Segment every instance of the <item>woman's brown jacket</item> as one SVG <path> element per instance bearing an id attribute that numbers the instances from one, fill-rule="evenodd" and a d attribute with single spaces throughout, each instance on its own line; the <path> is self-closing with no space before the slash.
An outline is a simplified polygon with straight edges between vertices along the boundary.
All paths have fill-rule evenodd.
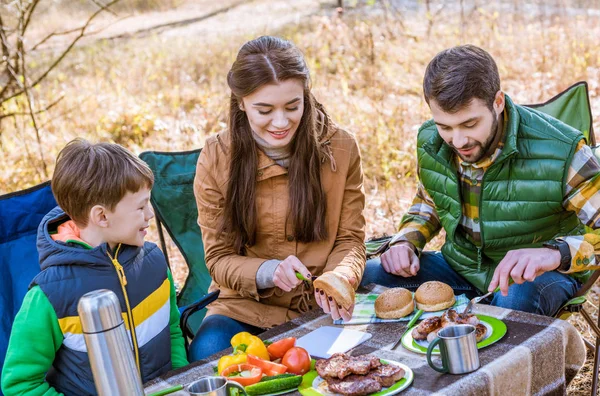
<path id="1" fill-rule="evenodd" d="M 360 154 L 355 138 L 350 134 L 332 125 L 327 135 L 320 138 L 321 149 L 324 154 L 321 170 L 321 181 L 325 191 L 327 203 L 326 223 L 329 237 L 324 241 L 306 244 L 295 240 L 290 223 L 286 226 L 286 217 L 288 209 L 288 172 L 259 150 L 258 162 L 256 200 L 258 212 L 256 242 L 253 246 L 246 246 L 245 256 L 238 255 L 223 235 L 219 236 L 218 229 L 223 210 L 230 164 L 229 133 L 225 132 L 208 138 L 199 158 L 194 185 L 199 214 L 198 221 L 202 234 L 206 256 L 206 264 L 213 281 L 209 290 L 221 289 L 218 300 L 209 305 L 207 315 L 221 314 L 245 323 L 264 328 L 276 326 L 296 317 L 310 309 L 317 308 L 311 287 L 304 283 L 287 293 L 278 288 L 258 290 L 256 283 L 256 272 L 263 262 L 270 259 L 283 260 L 293 254 L 308 268 L 312 275 L 319 275 L 326 271 L 334 270 L 346 274 L 360 282 L 365 266 L 365 232 L 363 178 Z"/>

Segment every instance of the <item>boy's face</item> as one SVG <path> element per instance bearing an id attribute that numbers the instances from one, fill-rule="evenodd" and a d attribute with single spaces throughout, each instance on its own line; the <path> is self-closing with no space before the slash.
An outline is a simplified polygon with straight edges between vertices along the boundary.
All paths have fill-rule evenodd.
<path id="1" fill-rule="evenodd" d="M 105 214 L 107 222 L 107 226 L 103 231 L 106 241 L 112 249 L 121 243 L 133 246 L 142 246 L 147 233 L 148 223 L 154 216 L 153 212 L 150 205 L 150 189 L 145 187 L 135 193 L 128 192 L 115 207 L 114 211 L 106 211 Z"/>
<path id="2" fill-rule="evenodd" d="M 504 95 L 500 90 L 496 95 L 492 111 L 488 108 L 483 100 L 475 98 L 465 107 L 454 113 L 447 113 L 439 106 L 435 100 L 430 100 L 430 108 L 439 134 L 464 162 L 475 163 L 481 160 L 489 152 L 498 128 L 498 118 L 504 109 Z"/>

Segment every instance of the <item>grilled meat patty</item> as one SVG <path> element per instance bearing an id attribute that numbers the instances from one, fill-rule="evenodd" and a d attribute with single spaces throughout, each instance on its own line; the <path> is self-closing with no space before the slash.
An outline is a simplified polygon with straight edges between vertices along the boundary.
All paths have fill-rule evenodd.
<path id="1" fill-rule="evenodd" d="M 405 373 L 403 369 L 395 365 L 391 364 L 386 364 L 388 365 L 383 365 L 371 371 L 368 375 L 374 378 L 384 387 L 389 387 L 402 378 L 403 378 Z"/>
<path id="2" fill-rule="evenodd" d="M 369 356 L 361 356 L 355 357 L 347 355 L 343 353 L 337 353 L 332 355 L 329 359 L 317 361 L 315 368 L 321 378 L 335 378 L 342 379 L 352 374 L 366 375 L 373 367 L 374 369 L 382 365 L 377 357 Z"/>
<path id="3" fill-rule="evenodd" d="M 483 340 L 486 334 L 487 330 L 486 326 L 480 323 L 475 326 L 476 330 L 476 341 L 479 342 Z"/>
<path id="4" fill-rule="evenodd" d="M 329 378 L 327 380 L 329 392 L 338 393 L 349 396 L 361 396 L 366 395 L 380 391 L 382 387 L 381 383 L 375 378 L 369 375 L 356 375 L 352 374 L 343 379 Z"/>
<path id="5" fill-rule="evenodd" d="M 423 320 L 418 326 L 413 329 L 412 335 L 415 340 L 427 340 L 427 335 L 433 331 L 438 330 L 442 325 L 442 320 L 439 316 L 435 316 Z"/>

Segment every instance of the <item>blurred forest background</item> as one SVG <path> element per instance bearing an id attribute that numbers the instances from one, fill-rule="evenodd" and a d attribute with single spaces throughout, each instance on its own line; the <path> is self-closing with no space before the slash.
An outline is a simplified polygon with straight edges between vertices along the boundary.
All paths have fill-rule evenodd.
<path id="1" fill-rule="evenodd" d="M 312 74 L 313 90 L 337 123 L 357 135 L 362 152 L 366 180 L 368 237 L 393 233 L 415 192 L 415 158 L 416 130 L 431 114 L 422 97 L 422 79 L 427 62 L 441 49 L 470 42 L 489 51 L 498 63 L 504 91 L 518 103 L 541 103 L 580 80 L 588 81 L 596 131 L 600 126 L 600 0 L 497 1 L 469 0 L 129 0 L 0 0 L 0 195 L 29 187 L 51 178 L 56 154 L 68 141 L 79 136 L 95 141 L 114 141 L 137 153 L 147 150 L 175 151 L 201 148 L 206 137 L 225 129 L 229 94 L 225 75 L 242 43 L 263 34 L 277 35 L 292 40 L 305 54 Z M 589 363 L 569 388 L 571 394 L 589 393 L 591 380 Z M 182 285 L 188 272 L 180 258 L 174 270 L 177 282 Z M 590 341 L 593 336 L 584 321 L 569 319 Z M 590 312 L 597 313 L 598 291 L 592 291 Z M 429 246 L 438 248 L 443 236 L 438 236 Z M 156 229 L 148 238 L 157 242 Z M 171 243 L 170 254 L 176 254 L 176 247 Z"/>

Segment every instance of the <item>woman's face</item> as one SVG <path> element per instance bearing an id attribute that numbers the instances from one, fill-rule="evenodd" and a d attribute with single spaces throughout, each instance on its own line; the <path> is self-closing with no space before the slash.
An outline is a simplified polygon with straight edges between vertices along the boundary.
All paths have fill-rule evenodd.
<path id="1" fill-rule="evenodd" d="M 304 108 L 304 87 L 302 81 L 295 79 L 291 79 L 279 83 L 264 85 L 249 95 L 242 98 L 241 108 L 247 115 L 250 126 L 254 132 L 272 146 L 277 147 L 283 147 L 290 143 L 294 136 L 301 120 Z"/>

